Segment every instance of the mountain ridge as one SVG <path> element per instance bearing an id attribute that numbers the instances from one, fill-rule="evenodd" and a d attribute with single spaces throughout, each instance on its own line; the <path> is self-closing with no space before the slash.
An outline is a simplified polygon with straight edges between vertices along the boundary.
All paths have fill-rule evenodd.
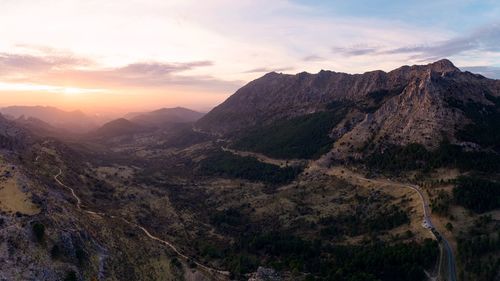
<path id="1" fill-rule="evenodd" d="M 467 110 L 454 107 L 451 103 L 458 102 L 467 106 L 474 104 L 488 106 L 492 104 L 487 96 L 500 97 L 500 81 L 490 79 L 468 72 L 463 72 L 446 59 L 425 65 L 403 66 L 388 72 L 377 70 L 355 75 L 322 70 L 318 74 L 300 73 L 294 75 L 272 72 L 247 84 L 201 119 L 195 125 L 197 129 L 215 134 L 234 136 L 253 128 L 270 126 L 280 120 L 286 120 L 328 111 L 335 103 L 337 108 L 349 108 L 341 120 L 328 132 L 332 140 L 331 154 L 336 158 L 345 158 L 353 155 L 360 156 L 358 152 L 371 143 L 384 146 L 391 145 L 407 145 L 413 143 L 419 143 L 430 149 L 436 148 L 444 138 L 461 145 L 475 146 L 458 138 L 457 134 L 467 124 L 474 123 L 466 113 Z"/>
<path id="2" fill-rule="evenodd" d="M 136 123 L 148 126 L 162 127 L 166 125 L 177 123 L 188 123 L 195 122 L 201 118 L 205 114 L 183 107 L 175 107 L 173 108 L 163 108 L 155 110 L 150 112 L 140 113 L 127 114 L 125 118 Z"/>
<path id="3" fill-rule="evenodd" d="M 104 124 L 100 127 L 88 133 L 86 137 L 95 138 L 99 138 L 106 139 L 128 135 L 132 135 L 138 133 L 148 130 L 148 128 L 124 118 L 120 118 L 111 121 Z"/>
<path id="4" fill-rule="evenodd" d="M 70 132 L 77 133 L 87 132 L 97 127 L 101 120 L 87 115 L 79 110 L 67 111 L 51 106 L 10 106 L 8 107 L 0 108 L 0 112 L 15 119 L 25 116 L 27 118 L 32 117 L 43 121 L 54 127 L 64 129 Z"/>

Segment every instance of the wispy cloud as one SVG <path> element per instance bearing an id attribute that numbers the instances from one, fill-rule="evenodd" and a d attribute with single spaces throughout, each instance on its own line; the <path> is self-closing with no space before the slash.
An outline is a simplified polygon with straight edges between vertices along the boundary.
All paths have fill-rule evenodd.
<path id="1" fill-rule="evenodd" d="M 51 87 L 56 90 L 60 86 L 68 87 L 111 88 L 167 88 L 174 85 L 179 86 L 200 88 L 206 91 L 232 91 L 243 83 L 239 81 L 228 81 L 215 78 L 209 75 L 190 74 L 189 71 L 214 65 L 213 61 L 165 62 L 159 62 L 153 61 L 132 63 L 124 66 L 114 67 L 101 67 L 92 63 L 90 59 L 73 56 L 37 56 L 29 54 L 18 54 L 0 53 L 0 79 L 5 82 L 18 83 L 25 83 L 31 89 L 37 89 L 33 84 L 46 85 L 55 85 Z M 44 90 L 49 89 L 45 86 Z"/>
<path id="2" fill-rule="evenodd" d="M 364 55 L 375 54 L 380 51 L 380 48 L 376 47 L 372 47 L 363 45 L 354 45 L 356 46 L 344 47 L 333 47 L 331 51 L 335 54 L 340 54 L 346 56 L 359 56 Z"/>
<path id="3" fill-rule="evenodd" d="M 467 52 L 500 52 L 500 24 L 492 24 L 475 30 L 471 33 L 451 38 L 446 40 L 410 45 L 405 45 L 395 48 L 388 46 L 371 46 L 362 44 L 343 47 L 332 47 L 332 53 L 346 56 L 352 56 L 373 55 L 377 56 L 384 55 L 397 55 L 404 54 L 410 59 L 436 59 L 458 55 Z"/>
<path id="4" fill-rule="evenodd" d="M 212 66 L 214 63 L 210 61 L 193 61 L 195 62 L 175 63 L 164 63 L 156 62 L 136 63 L 130 64 L 122 68 L 116 70 L 125 74 L 134 74 L 159 75 L 165 75 L 178 72 L 184 71 L 191 70 L 195 68 L 208 66 Z"/>
<path id="5" fill-rule="evenodd" d="M 478 29 L 469 34 L 460 36 L 450 39 L 426 44 L 401 47 L 381 52 L 384 54 L 412 54 L 416 57 L 424 59 L 430 58 L 431 59 L 454 56 L 467 52 L 500 52 L 500 24 L 492 24 Z"/>
<path id="6" fill-rule="evenodd" d="M 22 71 L 24 70 L 32 72 L 41 71 L 45 71 L 53 69 L 59 69 L 68 67 L 85 66 L 89 64 L 90 60 L 73 56 L 50 55 L 42 56 L 37 56 L 29 54 L 0 53 L 0 74 L 5 72 Z"/>
<path id="7" fill-rule="evenodd" d="M 307 62 L 315 62 L 324 61 L 327 59 L 323 57 L 318 55 L 309 55 L 301 59 L 304 61 Z"/>
<path id="8" fill-rule="evenodd" d="M 251 69 L 243 72 L 246 73 L 266 73 L 276 71 L 274 72 L 279 72 L 288 71 L 294 69 L 291 67 L 280 67 L 276 68 L 266 67 L 260 67 L 258 68 Z"/>

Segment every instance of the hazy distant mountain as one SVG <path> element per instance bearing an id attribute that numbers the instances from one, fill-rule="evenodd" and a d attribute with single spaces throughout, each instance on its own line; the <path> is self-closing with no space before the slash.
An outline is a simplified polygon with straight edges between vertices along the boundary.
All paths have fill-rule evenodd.
<path id="1" fill-rule="evenodd" d="M 500 143 L 499 131 L 500 81 L 488 79 L 483 76 L 461 71 L 448 60 L 441 60 L 427 65 L 404 66 L 390 72 L 376 71 L 353 75 L 328 71 L 322 71 L 317 74 L 301 73 L 293 75 L 270 73 L 246 85 L 196 123 L 199 129 L 222 135 L 239 132 L 243 139 L 240 143 L 244 148 L 262 151 L 270 150 L 269 145 L 274 142 L 277 150 L 292 145 L 311 147 L 314 141 L 322 147 L 321 154 L 329 150 L 338 156 L 351 157 L 364 150 L 382 145 L 406 145 L 414 143 L 422 144 L 427 148 L 435 148 L 444 139 L 469 148 L 492 149 Z"/>
<path id="2" fill-rule="evenodd" d="M 23 116 L 13 120 L 17 125 L 28 130 L 32 133 L 38 136 L 46 137 L 48 136 L 52 137 L 56 137 L 67 136 L 67 131 L 64 129 L 56 128 L 48 123 L 41 120 L 37 118 L 31 117 L 27 117 Z"/>
<path id="3" fill-rule="evenodd" d="M 165 108 L 145 113 L 133 113 L 127 114 L 126 118 L 136 123 L 149 126 L 162 127 L 166 125 L 180 123 L 188 123 L 195 122 L 205 115 L 202 113 L 185 108 L 181 107 L 177 107 L 175 108 Z"/>
<path id="4" fill-rule="evenodd" d="M 107 123 L 95 130 L 90 132 L 88 136 L 95 138 L 111 138 L 123 136 L 130 135 L 137 133 L 143 132 L 149 129 L 149 128 L 128 120 L 124 118 L 120 118 Z"/>
<path id="5" fill-rule="evenodd" d="M 23 117 L 30 118 L 28 117 L 36 118 L 49 124 L 57 128 L 62 128 L 71 132 L 79 133 L 88 131 L 97 127 L 99 122 L 98 118 L 87 115 L 80 111 L 65 111 L 54 107 L 34 106 L 11 106 L 11 107 L 0 108 L 1 113 L 12 117 L 16 119 L 25 116 Z"/>

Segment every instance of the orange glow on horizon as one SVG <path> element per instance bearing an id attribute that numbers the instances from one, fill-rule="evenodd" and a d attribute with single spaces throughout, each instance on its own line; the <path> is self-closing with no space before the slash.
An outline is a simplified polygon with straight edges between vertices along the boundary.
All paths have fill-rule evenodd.
<path id="1" fill-rule="evenodd" d="M 71 87 L 66 88 L 41 85 L 15 85 L 15 87 L 9 89 L 4 85 L 0 84 L 1 107 L 17 105 L 28 106 L 53 106 L 65 110 L 81 110 L 88 113 L 114 113 L 119 114 L 136 111 L 145 111 L 168 107 L 184 106 L 199 111 L 208 111 L 212 107 L 223 101 L 227 98 L 228 94 L 224 93 L 208 93 L 188 92 L 181 90 L 171 90 L 167 92 L 162 90 L 151 91 L 150 89 L 107 90 L 95 89 L 86 89 Z"/>

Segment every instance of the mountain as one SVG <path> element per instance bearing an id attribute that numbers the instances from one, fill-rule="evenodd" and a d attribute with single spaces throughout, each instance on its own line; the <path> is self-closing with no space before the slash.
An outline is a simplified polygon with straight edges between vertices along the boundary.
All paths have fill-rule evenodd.
<path id="1" fill-rule="evenodd" d="M 498 116 L 500 96 L 500 81 L 488 79 L 480 75 L 464 72 L 445 59 L 426 65 L 404 66 L 389 72 L 373 71 L 362 74 L 351 74 L 323 71 L 316 74 L 302 73 L 294 75 L 271 73 L 249 83 L 197 122 L 195 126 L 199 130 L 232 137 L 241 148 L 263 152 L 279 149 L 283 152 L 272 155 L 285 157 L 288 153 L 282 149 L 291 143 L 306 154 L 297 156 L 317 156 L 329 151 L 337 158 L 355 157 L 368 147 L 372 149 L 390 146 L 405 146 L 416 142 L 428 149 L 434 149 L 444 140 L 472 149 L 491 149 L 500 142 Z M 489 127 L 494 133 L 488 137 L 484 134 Z M 309 147 L 317 145 L 310 153 L 306 153 Z M 268 147 L 274 143 L 276 148 Z"/>
<path id="2" fill-rule="evenodd" d="M 175 108 L 165 108 L 145 113 L 131 113 L 126 116 L 126 118 L 136 123 L 149 126 L 162 127 L 169 124 L 182 123 L 189 123 L 194 122 L 198 120 L 205 115 L 202 113 L 185 108 L 179 107 Z"/>
<path id="3" fill-rule="evenodd" d="M 95 130 L 90 132 L 88 136 L 96 138 L 110 138 L 124 136 L 142 132 L 146 131 L 148 128 L 128 120 L 124 118 L 120 118 L 107 123 Z"/>
<path id="4" fill-rule="evenodd" d="M 16 119 L 12 120 L 17 125 L 28 130 L 32 133 L 38 136 L 43 137 L 62 137 L 68 135 L 68 133 L 66 130 L 53 127 L 52 125 L 37 118 L 31 117 L 25 117 L 24 115 Z"/>
<path id="5" fill-rule="evenodd" d="M 97 127 L 100 120 L 91 116 L 89 116 L 80 111 L 65 111 L 54 107 L 34 106 L 11 106 L 11 107 L 0 108 L 0 113 L 16 118 L 24 117 L 28 118 L 30 117 L 38 119 L 49 124 L 54 127 L 64 129 L 72 132 L 79 133 L 86 132 Z"/>

